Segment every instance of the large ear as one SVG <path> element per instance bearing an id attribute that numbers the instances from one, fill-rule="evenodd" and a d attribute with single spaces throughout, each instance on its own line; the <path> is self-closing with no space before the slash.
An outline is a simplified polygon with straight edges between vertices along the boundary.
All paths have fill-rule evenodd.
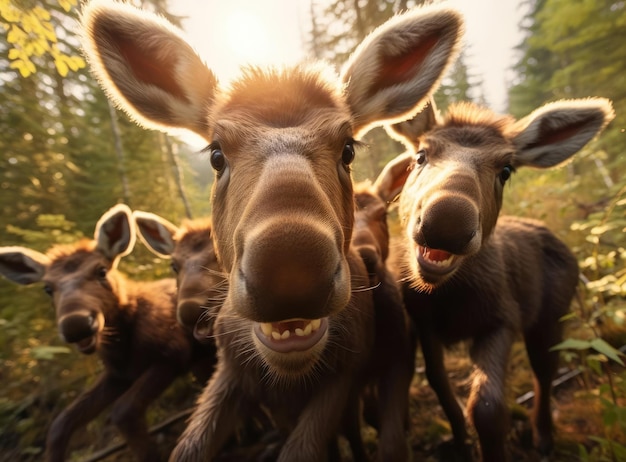
<path id="1" fill-rule="evenodd" d="M 433 98 L 430 98 L 424 109 L 412 118 L 412 119 L 385 126 L 386 132 L 393 138 L 401 142 L 409 149 L 417 149 L 417 139 L 423 134 L 435 127 L 439 122 L 440 116 Z"/>
<path id="2" fill-rule="evenodd" d="M 388 203 L 392 202 L 401 192 L 407 179 L 411 172 L 410 166 L 414 160 L 414 153 L 407 152 L 396 157 L 387 164 L 379 175 L 374 183 L 374 187 L 379 195 Z"/>
<path id="3" fill-rule="evenodd" d="M 175 245 L 174 236 L 178 229 L 174 224 L 155 214 L 135 210 L 132 215 L 137 228 L 139 238 L 153 253 L 162 258 L 169 258 L 174 250 Z"/>
<path id="4" fill-rule="evenodd" d="M 22 247 L 14 246 L 8 247 L 0 247 L 0 274 L 11 281 L 21 285 L 27 285 L 41 281 L 50 262 L 49 258 L 45 255 L 37 251 Z"/>
<path id="5" fill-rule="evenodd" d="M 559 164 L 569 158 L 581 149 L 613 119 L 615 115 L 610 100 L 602 98 L 587 98 L 589 99 L 566 100 L 550 103 L 539 108 L 523 119 L 517 122 L 514 127 L 515 132 L 512 138 L 517 150 L 514 160 L 514 166 L 526 165 L 543 168 L 551 167 Z"/>
<path id="6" fill-rule="evenodd" d="M 217 86 L 217 80 L 188 43 L 182 38 L 182 34 L 163 18 L 154 14 L 137 9 L 125 3 L 118 3 L 105 0 L 96 0 L 90 2 L 83 10 L 81 18 L 82 26 L 82 45 L 93 72 L 108 95 L 116 104 L 140 124 L 148 128 L 160 129 L 169 127 L 186 128 L 207 137 L 207 117 Z"/>
<path id="7" fill-rule="evenodd" d="M 374 31 L 360 44 L 347 63 L 342 73 L 342 79 L 346 86 L 348 103 L 355 121 L 356 132 L 362 132 L 372 125 L 383 121 L 394 122 L 409 119 L 420 110 L 437 87 L 443 75 L 457 55 L 463 27 L 462 15 L 454 10 L 440 7 L 415 8 L 406 13 L 393 17 Z"/>
<path id="8" fill-rule="evenodd" d="M 97 242 L 97 249 L 113 262 L 115 267 L 118 257 L 125 256 L 131 252 L 135 243 L 135 232 L 131 209 L 126 204 L 117 204 L 106 212 L 100 219 L 97 224 L 95 229 L 94 238 Z"/>

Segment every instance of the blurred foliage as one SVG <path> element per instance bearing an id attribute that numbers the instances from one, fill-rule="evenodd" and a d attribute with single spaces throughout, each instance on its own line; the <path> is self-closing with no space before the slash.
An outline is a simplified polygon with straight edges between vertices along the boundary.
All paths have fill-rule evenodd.
<path id="1" fill-rule="evenodd" d="M 6 36 L 7 42 L 11 47 L 8 56 L 11 61 L 10 68 L 18 70 L 22 77 L 28 77 L 36 72 L 37 68 L 34 59 L 49 54 L 53 59 L 57 72 L 63 77 L 67 76 L 70 70 L 75 71 L 85 67 L 86 63 L 82 57 L 57 34 L 55 24 L 67 18 L 65 14 L 77 5 L 77 0 L 61 0 L 46 2 L 35 2 L 12 0 L 0 0 L 0 25 L 7 32 Z"/>
<path id="2" fill-rule="evenodd" d="M 626 42 L 624 38 L 626 5 L 623 1 L 600 0 L 584 0 L 575 4 L 562 0 L 530 0 L 530 13 L 521 23 L 527 38 L 518 46 L 521 56 L 516 68 L 517 78 L 509 93 L 510 112 L 520 118 L 550 100 L 599 96 L 611 99 L 617 116 L 600 136 L 591 142 L 563 168 L 547 171 L 523 171 L 516 175 L 507 194 L 505 212 L 541 218 L 566 242 L 578 257 L 581 273 L 581 304 L 574 304 L 573 314 L 567 318 L 569 336 L 557 347 L 570 367 L 580 369 L 583 377 L 585 400 L 597 400 L 602 417 L 604 434 L 589 435 L 579 446 L 579 459 L 586 461 L 612 461 L 625 460 L 626 448 L 626 371 L 623 364 L 624 357 L 616 349 L 626 344 L 626 180 L 622 173 L 626 165 L 626 62 L 619 57 L 626 55 Z"/>

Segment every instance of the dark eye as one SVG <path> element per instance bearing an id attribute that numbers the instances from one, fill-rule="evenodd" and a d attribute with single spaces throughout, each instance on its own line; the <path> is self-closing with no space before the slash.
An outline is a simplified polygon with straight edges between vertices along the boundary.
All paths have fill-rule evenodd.
<path id="1" fill-rule="evenodd" d="M 346 165 L 347 165 L 351 164 L 355 157 L 354 141 L 353 140 L 349 140 L 345 145 L 343 149 L 342 156 L 342 162 Z"/>
<path id="2" fill-rule="evenodd" d="M 179 267 L 177 263 L 173 261 L 170 264 L 170 266 L 172 270 L 175 274 L 178 274 L 179 270 Z"/>
<path id="3" fill-rule="evenodd" d="M 426 160 L 426 152 L 424 149 L 420 149 L 416 154 L 416 162 L 418 165 L 422 165 Z"/>
<path id="4" fill-rule="evenodd" d="M 107 272 L 107 268 L 102 266 L 101 266 L 97 268 L 96 273 L 98 278 L 101 279 L 106 279 Z"/>
<path id="5" fill-rule="evenodd" d="M 47 295 L 52 296 L 53 292 L 53 289 L 51 285 L 49 284 L 45 284 L 45 285 L 43 288 L 44 291 Z"/>
<path id="6" fill-rule="evenodd" d="M 219 145 L 216 144 L 210 147 L 210 162 L 213 168 L 218 172 L 222 172 L 226 165 L 226 160 L 224 155 Z"/>
<path id="7" fill-rule="evenodd" d="M 506 165 L 499 174 L 499 179 L 502 185 L 509 179 L 514 171 L 513 167 L 509 165 Z"/>

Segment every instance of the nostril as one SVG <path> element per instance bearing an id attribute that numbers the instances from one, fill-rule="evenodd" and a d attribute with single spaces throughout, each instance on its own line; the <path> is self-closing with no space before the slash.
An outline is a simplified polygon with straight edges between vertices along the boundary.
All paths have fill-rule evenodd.
<path id="1" fill-rule="evenodd" d="M 59 328 L 62 338 L 68 343 L 75 343 L 93 336 L 99 329 L 99 322 L 97 317 L 92 314 L 88 314 L 84 313 L 75 313 L 66 315 L 59 320 Z"/>
<path id="2" fill-rule="evenodd" d="M 181 303 L 179 303 L 177 310 L 177 316 L 179 324 L 187 328 L 193 329 L 196 324 L 201 316 L 204 309 L 197 303 L 193 301 L 184 301 Z"/>

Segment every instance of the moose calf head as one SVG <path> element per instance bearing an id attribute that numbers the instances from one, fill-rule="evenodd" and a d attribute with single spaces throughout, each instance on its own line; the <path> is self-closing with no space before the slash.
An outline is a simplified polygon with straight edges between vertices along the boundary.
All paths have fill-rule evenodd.
<path id="1" fill-rule="evenodd" d="M 610 101 L 602 98 L 557 101 L 545 105 L 518 121 L 509 116 L 502 116 L 469 103 L 462 103 L 451 106 L 445 118 L 441 118 L 431 103 L 417 118 L 391 126 L 390 133 L 405 142 L 414 153 L 400 155 L 394 162 L 398 172 L 396 181 L 406 181 L 400 200 L 400 214 L 404 223 L 407 243 L 411 241 L 409 263 L 415 286 L 428 291 L 450 278 L 465 260 L 478 253 L 494 228 L 501 208 L 504 186 L 515 170 L 525 166 L 547 168 L 561 164 L 577 152 L 598 133 L 614 117 Z"/>
<path id="2" fill-rule="evenodd" d="M 180 324 L 195 332 L 198 320 L 209 321 L 216 315 L 209 313 L 209 308 L 221 302 L 225 277 L 217 260 L 213 245 L 210 219 L 186 220 L 179 227 L 159 216 L 152 213 L 134 210 L 133 215 L 140 238 L 149 249 L 158 256 L 171 259 L 171 266 L 177 278 L 177 319 Z"/>
<path id="3" fill-rule="evenodd" d="M 354 218 L 354 207 L 350 168 L 357 145 L 356 138 L 374 124 L 405 119 L 419 110 L 439 81 L 457 50 L 462 24 L 460 14 L 444 8 L 422 9 L 395 17 L 372 34 L 360 45 L 339 76 L 318 63 L 279 69 L 244 68 L 242 76 L 224 89 L 213 74 L 173 27 L 163 19 L 124 5 L 96 1 L 83 10 L 84 44 L 92 69 L 111 98 L 140 123 L 149 128 L 187 128 L 201 135 L 209 142 L 208 151 L 216 176 L 212 191 L 212 209 L 215 250 L 224 270 L 228 273 L 229 289 L 217 322 L 231 323 L 227 329 L 247 331 L 249 340 L 271 370 L 297 375 L 310 369 L 318 360 L 328 338 L 329 320 L 347 305 L 351 296 L 351 276 L 347 259 Z"/>
<path id="4" fill-rule="evenodd" d="M 116 279 L 109 276 L 110 271 L 114 271 L 120 258 L 132 251 L 135 240 L 135 234 L 131 224 L 131 211 L 126 205 L 118 204 L 103 215 L 96 225 L 94 240 L 82 240 L 75 244 L 54 246 L 45 254 L 23 247 L 0 247 L 0 274 L 17 284 L 29 285 L 40 281 L 44 283 L 44 289 L 51 298 L 56 311 L 57 322 L 60 334 L 64 341 L 75 344 L 81 353 L 90 354 L 96 351 L 105 331 L 105 319 L 110 319 L 119 314 L 117 292 L 123 297 L 123 292 L 116 286 Z"/>

